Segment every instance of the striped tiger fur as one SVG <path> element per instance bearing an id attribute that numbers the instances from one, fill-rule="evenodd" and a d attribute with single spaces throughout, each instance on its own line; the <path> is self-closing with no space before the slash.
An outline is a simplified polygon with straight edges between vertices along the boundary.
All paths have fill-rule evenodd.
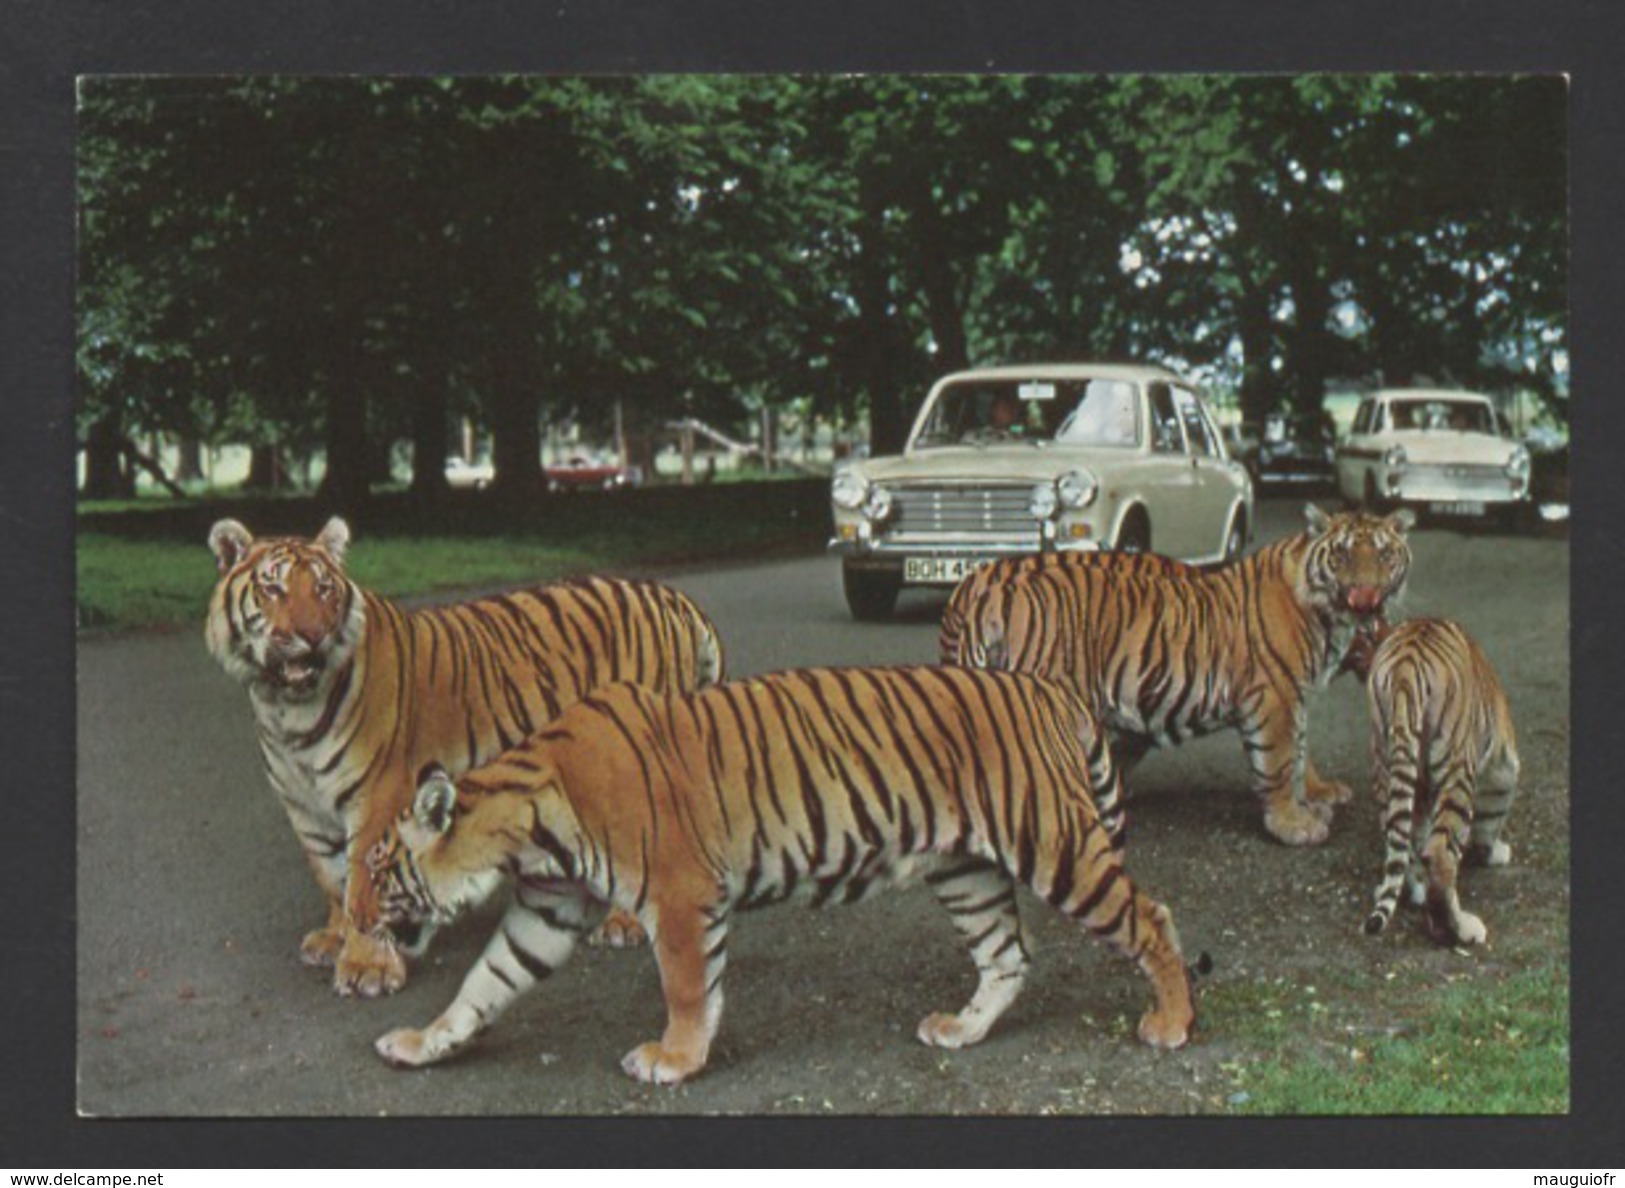
<path id="1" fill-rule="evenodd" d="M 1456 887 L 1458 869 L 1464 856 L 1489 866 L 1509 862 L 1511 846 L 1499 836 L 1517 791 L 1520 766 L 1509 702 L 1488 658 L 1463 628 L 1450 621 L 1419 618 L 1375 634 L 1349 664 L 1366 682 L 1371 728 L 1372 791 L 1383 810 L 1386 864 L 1364 931 L 1374 936 L 1388 927 L 1403 889 L 1413 904 L 1424 907 L 1428 932 L 1440 943 L 1469 945 L 1484 942 L 1488 933 L 1481 919 L 1461 908 Z"/>
<path id="2" fill-rule="evenodd" d="M 518 996 L 563 963 L 581 932 L 610 904 L 633 912 L 651 934 L 669 1014 L 664 1036 L 629 1052 L 622 1067 L 639 1080 L 674 1084 L 702 1069 L 720 1019 L 728 934 L 734 913 L 802 895 L 815 903 L 856 901 L 876 889 L 922 876 L 967 940 L 979 972 L 978 988 L 962 1011 L 927 1015 L 916 1032 L 926 1044 L 955 1048 L 978 1042 L 1018 994 L 1029 960 L 1018 919 L 1014 884 L 1021 883 L 1138 965 L 1154 984 L 1155 1004 L 1139 1022 L 1140 1039 L 1163 1049 L 1184 1045 L 1195 1020 L 1189 979 L 1169 911 L 1135 889 L 1088 793 L 1115 796 L 1109 749 L 1074 693 L 1025 675 L 925 667 L 791 670 L 672 697 L 625 685 L 599 689 L 522 746 L 453 783 L 441 773 L 428 772 L 409 811 L 368 861 L 385 921 L 448 918 L 502 870 L 516 871 L 520 893 L 451 1005 L 426 1028 L 392 1031 L 376 1044 L 386 1061 L 407 1067 L 433 1063 L 468 1045 Z"/>
<path id="3" fill-rule="evenodd" d="M 1412 560 L 1406 532 L 1414 520 L 1407 510 L 1383 518 L 1356 512 L 1329 515 L 1309 504 L 1306 530 L 1214 571 L 1201 570 L 1160 556 L 1106 553 L 1055 553 L 1002 560 L 981 568 L 955 588 L 944 613 L 939 644 L 942 662 L 1034 672 L 1078 687 L 1111 734 L 1116 757 L 1125 774 L 1147 750 L 1225 728 L 1239 729 L 1270 834 L 1288 844 L 1318 844 L 1328 837 L 1332 805 L 1352 798 L 1347 785 L 1322 779 L 1307 758 L 1305 691 L 1335 676 L 1358 624 L 1381 616 L 1402 594 Z"/>
<path id="4" fill-rule="evenodd" d="M 265 767 L 329 904 L 327 924 L 304 937 L 300 952 L 306 964 L 334 966 L 334 986 L 341 994 L 378 995 L 403 986 L 406 966 L 397 948 L 375 937 L 376 909 L 361 863 L 373 842 L 411 800 L 411 782 L 431 762 L 458 772 L 488 760 L 542 726 L 598 683 L 631 679 L 660 689 L 685 690 L 720 680 L 724 661 L 716 630 L 705 614 L 681 593 L 651 583 L 588 578 L 436 608 L 409 611 L 357 586 L 344 572 L 350 529 L 336 517 L 311 541 L 289 538 L 257 540 L 234 519 L 217 522 L 209 537 L 221 573 L 208 610 L 205 639 L 221 666 L 248 689 Z M 612 944 L 636 941 L 635 922 L 615 920 L 604 935 Z"/>

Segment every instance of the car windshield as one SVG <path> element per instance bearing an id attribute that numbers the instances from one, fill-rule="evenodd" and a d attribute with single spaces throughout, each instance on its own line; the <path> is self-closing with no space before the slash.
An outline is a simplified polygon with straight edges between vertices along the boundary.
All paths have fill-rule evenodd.
<path id="1" fill-rule="evenodd" d="M 967 443 L 982 444 L 1005 441 L 1052 442 L 1069 445 L 1131 448 L 1140 444 L 1141 432 L 1136 385 L 1130 381 L 1099 379 L 1059 380 L 963 380 L 941 388 L 912 444 L 913 448 L 930 448 Z"/>
<path id="2" fill-rule="evenodd" d="M 1292 441 L 1327 439 L 1331 435 L 1322 417 L 1310 415 L 1293 417 L 1273 417 L 1266 421 L 1263 436 L 1264 442 L 1276 444 Z"/>
<path id="3" fill-rule="evenodd" d="M 1395 430 L 1444 430 L 1493 434 L 1497 432 L 1490 406 L 1485 402 L 1430 399 L 1392 400 L 1389 405 L 1390 427 Z"/>

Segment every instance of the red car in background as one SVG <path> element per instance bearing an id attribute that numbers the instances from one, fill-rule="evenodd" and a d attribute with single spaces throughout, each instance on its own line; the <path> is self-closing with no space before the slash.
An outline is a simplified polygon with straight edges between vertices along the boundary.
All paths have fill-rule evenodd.
<path id="1" fill-rule="evenodd" d="M 641 475 L 636 468 L 622 467 L 612 462 L 601 463 L 584 456 L 575 456 L 560 464 L 544 467 L 544 473 L 549 491 L 580 490 L 616 490 L 639 485 Z"/>

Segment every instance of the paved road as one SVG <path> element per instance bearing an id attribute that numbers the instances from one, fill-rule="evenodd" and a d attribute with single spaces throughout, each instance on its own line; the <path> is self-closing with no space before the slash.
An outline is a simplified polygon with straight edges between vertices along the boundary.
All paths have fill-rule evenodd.
<path id="1" fill-rule="evenodd" d="M 391 1027 L 428 1022 L 448 1000 L 487 932 L 489 915 L 446 933 L 402 994 L 377 1004 L 341 1000 L 295 958 L 298 938 L 320 915 L 319 898 L 259 768 L 247 699 L 210 661 L 198 631 L 82 639 L 79 649 L 79 1109 L 93 1116 L 796 1112 L 935 1112 L 1111 1106 L 1113 1098 L 1071 1099 L 1078 1071 L 1046 1072 L 1078 1043 L 1078 1012 L 1138 1010 L 1144 986 L 1085 943 L 1046 980 L 1035 978 L 1001 1042 L 946 1058 L 911 1039 L 917 1017 L 956 1004 L 971 984 L 970 964 L 927 895 L 908 892 L 839 912 L 780 910 L 751 916 L 730 939 L 728 1011 L 710 1072 L 674 1092 L 633 1085 L 618 1070 L 621 1053 L 658 1033 L 663 1017 L 654 964 L 644 953 L 587 952 L 517 1007 L 477 1051 L 449 1065 L 412 1075 L 387 1068 L 371 1054 L 371 1040 Z M 1484 640 L 1511 690 L 1522 738 L 1547 738 L 1539 781 L 1567 788 L 1569 554 L 1566 540 L 1419 531 L 1410 610 L 1458 616 Z M 735 675 L 798 664 L 930 661 L 940 597 L 908 593 L 893 626 L 856 625 L 846 615 L 833 562 L 821 557 L 667 576 L 709 608 L 725 634 Z M 1256 861 L 1312 863 L 1262 839 L 1246 796 L 1246 772 L 1234 739 L 1220 736 L 1146 762 L 1138 794 L 1149 797 L 1195 785 L 1223 795 L 1230 845 Z M 1312 731 L 1323 768 L 1363 781 L 1364 719 L 1350 681 L 1323 696 Z M 1157 1059 L 1112 1034 L 1090 1047 L 1090 1086 L 1117 1062 Z M 1264 505 L 1264 538 L 1297 529 L 1300 503 L 1292 499 Z M 1207 923 L 1201 903 L 1179 906 L 1188 948 Z M 1017 1074 L 990 1100 L 991 1070 Z M 200 542 L 198 582 L 213 573 Z"/>

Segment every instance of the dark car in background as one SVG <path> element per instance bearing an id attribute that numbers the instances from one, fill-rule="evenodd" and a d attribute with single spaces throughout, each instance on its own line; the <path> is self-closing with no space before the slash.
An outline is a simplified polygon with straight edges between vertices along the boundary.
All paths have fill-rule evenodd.
<path id="1" fill-rule="evenodd" d="M 1252 477 L 1255 487 L 1298 485 L 1330 486 L 1335 480 L 1335 427 L 1326 414 L 1270 414 L 1262 423 L 1244 423 L 1232 427 L 1232 456 L 1240 458 Z"/>

